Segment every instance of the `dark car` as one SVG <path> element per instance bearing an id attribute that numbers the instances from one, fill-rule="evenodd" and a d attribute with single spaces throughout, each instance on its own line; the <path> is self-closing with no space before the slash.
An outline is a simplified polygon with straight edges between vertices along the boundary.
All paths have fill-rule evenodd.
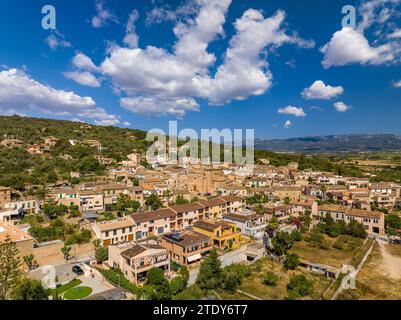
<path id="1" fill-rule="evenodd" d="M 75 264 L 72 268 L 72 270 L 75 274 L 79 275 L 83 275 L 84 273 L 84 272 L 80 266 L 76 265 Z"/>

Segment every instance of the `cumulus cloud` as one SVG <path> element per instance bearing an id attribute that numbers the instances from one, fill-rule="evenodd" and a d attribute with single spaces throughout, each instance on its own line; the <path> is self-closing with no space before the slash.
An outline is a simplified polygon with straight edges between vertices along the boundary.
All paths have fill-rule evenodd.
<path id="1" fill-rule="evenodd" d="M 139 17 L 139 14 L 137 10 L 134 10 L 130 13 L 126 27 L 126 34 L 123 41 L 127 45 L 131 48 L 135 48 L 138 47 L 138 37 L 135 31 L 137 29 L 136 28 L 135 24 Z"/>
<path id="2" fill-rule="evenodd" d="M 287 106 L 287 107 L 279 109 L 278 108 L 278 113 L 282 114 L 291 115 L 298 117 L 305 117 L 306 115 L 306 114 L 303 109 L 303 108 L 296 107 L 292 106 Z"/>
<path id="3" fill-rule="evenodd" d="M 72 60 L 72 64 L 76 67 L 83 70 L 92 71 L 96 71 L 100 70 L 98 68 L 88 56 L 80 52 L 74 56 Z"/>
<path id="4" fill-rule="evenodd" d="M 292 126 L 292 122 L 289 120 L 287 120 L 284 125 L 284 128 L 288 128 L 287 129 L 291 127 Z"/>
<path id="5" fill-rule="evenodd" d="M 94 100 L 90 97 L 83 97 L 78 95 L 71 91 L 58 90 L 34 80 L 22 70 L 16 69 L 9 69 L 0 72 L 0 112 L 3 114 L 13 110 L 23 113 L 28 113 L 35 110 L 53 115 L 85 118 L 93 120 L 98 124 L 110 123 L 115 124 L 119 123 L 118 118 L 114 115 L 108 114 L 104 109 L 97 106 Z"/>
<path id="6" fill-rule="evenodd" d="M 334 102 L 334 107 L 336 110 L 337 111 L 343 113 L 352 108 L 351 106 L 344 104 L 346 103 L 340 102 L 336 102 L 335 104 Z"/>
<path id="7" fill-rule="evenodd" d="M 72 47 L 71 43 L 69 41 L 65 40 L 65 36 L 57 30 L 52 32 L 51 33 L 45 40 L 46 44 L 47 43 L 51 50 L 55 50 L 59 47 L 63 47 L 65 48 Z"/>
<path id="8" fill-rule="evenodd" d="M 96 15 L 92 17 L 91 21 L 92 27 L 96 28 L 100 28 L 110 22 L 118 22 L 117 16 L 104 6 L 104 1 L 100 0 L 97 0 L 95 5 Z"/>
<path id="9" fill-rule="evenodd" d="M 370 46 L 369 42 L 361 32 L 347 27 L 335 33 L 329 43 L 324 46 L 321 51 L 324 55 L 323 65 L 326 69 L 332 66 L 342 66 L 354 63 L 378 65 L 386 62 L 390 62 L 395 59 L 395 55 L 399 50 L 393 44 L 389 43 L 374 47 Z"/>
<path id="10" fill-rule="evenodd" d="M 396 88 L 401 88 L 401 80 L 397 80 L 399 81 L 394 81 L 393 83 L 393 87 Z"/>
<path id="11" fill-rule="evenodd" d="M 250 9 L 234 22 L 235 34 L 231 39 L 222 63 L 216 67 L 216 55 L 208 51 L 209 44 L 224 35 L 223 25 L 231 0 L 204 0 L 196 2 L 197 12 L 196 16 L 176 23 L 173 30 L 177 40 L 173 46 L 172 52 L 150 45 L 144 48 L 114 46 L 109 48 L 109 54 L 100 67 L 104 75 L 110 77 L 117 91 L 128 95 L 127 99 L 120 102 L 122 106 L 128 106 L 132 112 L 159 115 L 173 115 L 182 116 L 188 111 L 199 110 L 197 99 L 203 99 L 212 104 L 223 104 L 235 100 L 242 100 L 252 95 L 261 95 L 271 87 L 272 76 L 265 58 L 271 48 L 276 48 L 285 44 L 291 44 L 306 48 L 314 47 L 314 42 L 302 39 L 295 32 L 289 33 L 282 27 L 285 17 L 284 11 L 277 11 L 273 16 L 265 18 L 261 11 Z M 138 107 L 138 100 L 146 103 L 150 108 Z M 135 34 L 134 27 L 128 33 Z M 211 68 L 216 71 L 212 75 Z"/>
<path id="12" fill-rule="evenodd" d="M 66 78 L 73 80 L 78 83 L 85 86 L 94 87 L 100 87 L 101 85 L 99 80 L 92 74 L 86 71 L 84 72 L 76 71 L 72 71 L 70 72 L 65 72 L 63 73 Z"/>
<path id="13" fill-rule="evenodd" d="M 334 87 L 329 85 L 325 85 L 325 83 L 321 80 L 316 80 L 309 88 L 305 88 L 302 92 L 301 95 L 307 100 L 313 99 L 328 100 L 337 96 L 343 94 L 344 90 L 342 86 L 338 86 Z"/>
<path id="14" fill-rule="evenodd" d="M 336 66 L 342 66 L 350 64 L 375 65 L 394 63 L 399 63 L 401 60 L 401 34 L 397 25 L 396 19 L 401 13 L 398 8 L 401 3 L 401 0 L 370 0 L 361 2 L 357 10 L 361 17 L 358 21 L 360 21 L 355 30 L 346 27 L 334 33 L 330 41 L 320 49 L 324 56 L 322 63 L 325 68 Z M 365 34 L 368 29 L 374 29 L 368 31 L 376 38 L 370 43 Z"/>

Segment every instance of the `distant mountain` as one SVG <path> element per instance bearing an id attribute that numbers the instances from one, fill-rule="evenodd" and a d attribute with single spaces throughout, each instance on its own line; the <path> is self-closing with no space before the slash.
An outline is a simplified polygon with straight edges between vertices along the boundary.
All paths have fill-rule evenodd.
<path id="1" fill-rule="evenodd" d="M 392 134 L 352 134 L 348 135 L 341 135 L 319 136 L 306 137 L 286 139 L 274 139 L 270 140 L 258 139 L 255 140 L 255 149 L 268 150 L 279 152 L 294 152 L 317 153 L 344 152 L 363 152 L 386 151 L 401 151 L 401 136 Z"/>

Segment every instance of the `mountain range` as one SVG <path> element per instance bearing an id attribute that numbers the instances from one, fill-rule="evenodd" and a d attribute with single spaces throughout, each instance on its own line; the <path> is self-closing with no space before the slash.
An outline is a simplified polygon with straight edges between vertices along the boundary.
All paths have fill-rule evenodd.
<path id="1" fill-rule="evenodd" d="M 283 139 L 255 139 L 255 149 L 275 151 L 276 152 L 294 152 L 317 153 L 354 152 L 396 151 L 401 151 L 401 136 L 393 134 L 349 134 L 347 135 L 339 135 L 317 136 Z"/>

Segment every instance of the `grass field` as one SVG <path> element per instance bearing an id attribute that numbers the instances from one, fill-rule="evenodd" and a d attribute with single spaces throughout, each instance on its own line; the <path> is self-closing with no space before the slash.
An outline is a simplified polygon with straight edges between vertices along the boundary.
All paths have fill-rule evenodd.
<path id="1" fill-rule="evenodd" d="M 401 300 L 401 280 L 392 279 L 384 274 L 381 270 L 382 257 L 379 245 L 375 243 L 372 252 L 359 273 L 357 277 L 355 290 L 345 290 L 337 299 L 356 300 Z"/>
<path id="2" fill-rule="evenodd" d="M 22 224 L 28 223 L 31 227 L 37 227 L 43 225 L 41 224 L 49 223 L 50 221 L 48 217 L 44 215 L 32 214 L 27 214 L 21 219 L 19 223 Z M 42 218 L 44 220 L 42 221 L 38 221 L 38 218 Z"/>
<path id="3" fill-rule="evenodd" d="M 84 286 L 77 286 L 79 287 L 75 287 L 65 292 L 63 296 L 65 300 L 78 300 L 84 298 L 88 296 L 92 293 L 92 288 Z"/>
<path id="4" fill-rule="evenodd" d="M 312 281 L 313 285 L 313 293 L 309 296 L 304 297 L 303 299 L 319 299 L 322 294 L 328 286 L 330 282 L 330 280 L 318 274 L 310 272 L 301 268 L 294 271 L 288 271 L 286 272 L 280 264 L 269 260 L 268 258 L 264 258 L 255 264 L 251 266 L 252 270 L 252 274 L 250 277 L 243 279 L 242 283 L 239 288 L 241 290 L 264 300 L 279 300 L 286 299 L 288 295 L 287 292 L 287 284 L 289 283 L 291 275 L 296 274 L 302 274 Z M 279 278 L 277 285 L 273 287 L 268 286 L 263 283 L 263 280 L 268 271 L 274 272 Z M 247 300 L 250 298 L 240 293 L 230 294 L 224 292 L 220 295 L 224 299 L 236 299 Z"/>
<path id="5" fill-rule="evenodd" d="M 291 253 L 295 253 L 301 258 L 310 262 L 322 264 L 340 268 L 344 264 L 349 263 L 354 255 L 361 246 L 365 240 L 345 235 L 340 236 L 336 238 L 332 238 L 326 235 L 324 235 L 325 242 L 327 243 L 327 249 L 323 249 L 317 246 L 312 245 L 304 240 L 295 243 L 293 247 L 288 251 Z M 341 249 L 334 247 L 336 243 Z"/>

